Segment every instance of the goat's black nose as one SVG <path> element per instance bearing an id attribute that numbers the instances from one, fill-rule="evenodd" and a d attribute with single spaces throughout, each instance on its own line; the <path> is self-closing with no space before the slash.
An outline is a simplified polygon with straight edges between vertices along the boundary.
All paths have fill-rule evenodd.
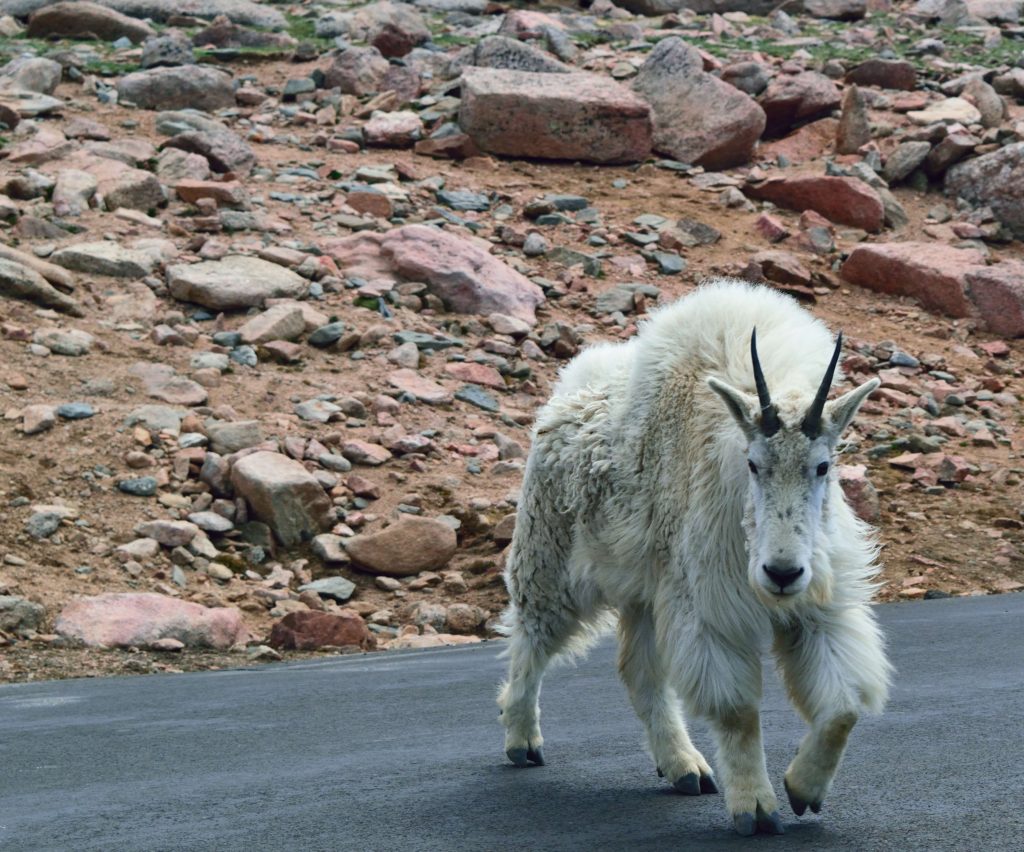
<path id="1" fill-rule="evenodd" d="M 763 569 L 769 578 L 782 590 L 792 583 L 804 573 L 804 567 L 764 565 Z"/>

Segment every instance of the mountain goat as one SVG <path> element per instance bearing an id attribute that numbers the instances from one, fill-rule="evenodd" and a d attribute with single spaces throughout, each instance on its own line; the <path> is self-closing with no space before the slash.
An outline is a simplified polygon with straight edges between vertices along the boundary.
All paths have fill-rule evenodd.
<path id="1" fill-rule="evenodd" d="M 568 365 L 537 420 L 505 576 L 511 600 L 505 616 L 511 670 L 499 696 L 507 757 L 517 766 L 544 763 L 538 701 L 544 668 L 558 654 L 580 652 L 614 610 L 618 612 L 619 670 L 636 712 L 645 726 L 656 767 L 684 795 L 718 792 L 710 765 L 690 740 L 681 708 L 707 718 L 717 744 L 719 774 L 734 827 L 741 835 L 784 831 L 763 754 L 759 710 L 762 652 L 768 637 L 791 699 L 810 727 L 784 777 L 789 800 L 795 814 L 819 810 L 860 713 L 881 711 L 887 697 L 890 669 L 870 606 L 877 551 L 870 529 L 848 508 L 833 468 L 838 440 L 878 381 L 871 380 L 828 402 L 841 348 L 822 323 L 777 291 L 720 278 L 653 315 L 629 343 L 594 345 Z"/>

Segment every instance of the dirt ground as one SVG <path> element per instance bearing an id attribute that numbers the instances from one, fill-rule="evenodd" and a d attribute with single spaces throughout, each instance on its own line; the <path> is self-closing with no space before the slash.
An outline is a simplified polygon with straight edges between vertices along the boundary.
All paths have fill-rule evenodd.
<path id="1" fill-rule="evenodd" d="M 239 605 L 255 635 L 265 639 L 274 620 L 257 592 L 261 582 L 238 577 L 223 584 L 197 574 L 183 590 L 171 584 L 169 560 L 139 577 L 129 576 L 112 552 L 142 519 L 169 517 L 159 502 L 121 495 L 112 483 L 129 472 L 124 457 L 139 447 L 132 429 L 123 427 L 124 414 L 147 401 L 128 370 L 135 361 L 165 361 L 187 374 L 192 347 L 159 347 L 148 339 L 149 326 L 182 310 L 169 298 L 151 304 L 125 295 L 125 281 L 82 275 L 80 289 L 89 315 L 70 324 L 94 334 L 98 343 L 86 358 L 40 358 L 30 353 L 16 331 L 46 324 L 48 315 L 28 303 L 0 300 L 0 409 L 8 413 L 0 433 L 0 594 L 17 594 L 47 606 L 47 628 L 32 640 L 0 639 L 0 681 L 207 669 L 265 660 L 246 651 L 161 653 L 144 650 L 100 651 L 70 647 L 52 632 L 53 620 L 71 596 L 120 591 L 161 591 L 209 605 Z M 540 308 L 540 323 L 589 324 L 586 342 L 623 337 L 624 331 L 592 314 L 594 294 L 625 280 L 652 283 L 662 290 L 661 302 L 685 295 L 705 276 L 742 271 L 750 254 L 770 247 L 752 226 L 758 213 L 721 206 L 717 192 L 698 189 L 686 176 L 648 164 L 629 168 L 482 158 L 463 163 L 418 157 L 408 151 L 374 150 L 344 154 L 287 143 L 283 137 L 304 131 L 279 128 L 278 140 L 257 146 L 260 165 L 275 170 L 300 165 L 347 174 L 367 164 L 400 164 L 422 178 L 441 175 L 449 188 L 492 192 L 517 211 L 506 224 L 525 232 L 522 205 L 547 192 L 584 195 L 601 214 L 600 228 L 613 255 L 603 279 L 588 278 L 542 258 L 529 259 L 501 244 L 494 251 L 533 274 L 565 282 L 568 294 Z M 866 466 L 879 495 L 883 570 L 878 600 L 1014 591 L 1024 582 L 1021 408 L 1003 405 L 996 413 L 1005 435 L 985 446 L 969 437 L 951 439 L 942 452 L 961 455 L 975 470 L 957 487 L 922 488 L 886 460 L 898 452 L 868 452 L 902 436 L 923 433 L 924 419 L 909 419 L 884 402 L 870 402 L 858 422 L 855 446 L 841 461 Z M 927 313 L 909 301 L 842 285 L 828 258 L 802 252 L 799 260 L 823 277 L 809 308 L 833 329 L 843 329 L 852 352 L 898 348 L 955 377 L 958 388 L 995 387 L 1019 397 L 1024 393 L 1022 344 L 1009 340 L 1006 356 L 993 357 L 981 347 L 997 340 L 970 320 L 952 320 Z M 401 604 L 430 600 L 471 602 L 497 615 L 506 600 L 500 576 L 504 552 L 489 533 L 513 507 L 520 476 L 468 473 L 465 456 L 449 449 L 427 459 L 421 471 L 399 459 L 366 474 L 381 486 L 382 495 L 365 512 L 382 519 L 413 498 L 428 515 L 454 514 L 463 522 L 458 553 L 449 568 L 463 571 L 469 589 L 455 594 L 439 585 L 405 593 Z M 225 374 L 208 405 L 264 421 L 269 434 L 319 436 L 340 427 L 348 437 L 372 437 L 379 428 L 301 423 L 291 412 L 292 403 L 324 392 L 377 394 L 387 388 L 387 342 L 358 360 L 309 348 L 300 367 L 270 364 Z M 528 447 L 530 416 L 552 387 L 560 361 L 532 362 L 533 376 L 502 397 L 503 419 L 461 404 L 449 409 L 406 405 L 402 420 L 409 432 L 434 428 L 441 447 L 479 443 L 496 428 Z M 681 276 L 659 276 L 621 237 L 641 214 L 698 220 L 722 232 L 717 244 L 681 250 L 689 264 Z M 293 230 L 285 236 L 217 235 L 209 238 L 242 247 L 278 243 L 317 243 L 325 234 L 313 228 L 318 216 L 269 199 L 269 192 L 316 192 L 325 182 L 271 182 L 249 184 L 267 199 L 266 211 L 287 219 Z M 117 138 L 133 136 L 158 143 L 153 113 L 87 103 L 67 82 L 56 93 L 74 99 L 63 121 L 85 114 L 112 127 Z M 100 411 L 89 420 L 60 422 L 48 433 L 25 437 L 16 427 L 15 412 L 33 402 L 58 403 L 85 398 Z M 157 233 L 94 210 L 77 221 L 85 232 L 53 245 L 106 237 L 121 241 Z M 900 188 L 895 193 L 912 219 L 898 239 L 932 240 L 937 226 L 924 218 L 944 197 Z M 49 540 L 37 541 L 23 533 L 29 504 L 64 502 L 78 512 Z M 472 333 L 471 317 L 426 317 L 398 307 L 391 328 Z M 342 570 L 359 587 L 352 603 L 363 615 L 396 607 L 396 599 L 364 573 Z M 382 322 L 379 315 L 352 305 L 350 293 L 329 295 L 318 307 L 360 332 Z M 585 251 L 593 228 L 575 224 L 541 230 L 552 244 Z M 281 85 L 304 68 L 284 62 L 245 67 L 263 83 Z M 300 550 L 275 555 L 285 565 L 304 558 L 314 577 L 322 574 L 318 561 Z M 849 251 L 865 235 L 839 227 L 835 238 L 839 252 Z M 993 247 L 993 257 L 1024 259 L 1019 242 Z M 172 236 L 183 206 L 174 204 L 161 214 Z M 186 259 L 200 244 L 174 235 Z M 795 231 L 798 215 L 780 210 L 775 215 Z M 433 200 L 427 189 L 413 189 L 425 209 Z M 482 213 L 483 235 L 492 234 L 494 221 Z M 820 168 L 824 152 L 804 160 Z"/>

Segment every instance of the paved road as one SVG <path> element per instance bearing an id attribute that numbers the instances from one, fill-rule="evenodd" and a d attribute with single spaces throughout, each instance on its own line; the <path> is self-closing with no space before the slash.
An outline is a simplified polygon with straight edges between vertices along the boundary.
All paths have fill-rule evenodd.
<path id="1" fill-rule="evenodd" d="M 599 850 L 710 849 L 977 850 L 1024 850 L 1024 595 L 884 606 L 880 609 L 900 674 L 888 714 L 860 724 L 823 816 L 798 819 L 785 807 L 786 836 L 743 840 L 731 834 L 720 796 L 685 798 L 670 793 L 640 749 L 642 734 L 613 672 L 611 642 L 600 646 L 584 664 L 550 673 L 544 695 L 547 767 L 517 770 L 505 765 L 493 696 L 503 667 L 496 644 L 435 651 L 383 654 L 225 672 L 0 686 L 0 850 L 104 850 L 445 850 Z M 770 772 L 777 785 L 802 732 L 773 675 L 768 684 L 764 718 Z M 706 748 L 708 734 L 697 726 L 696 741 Z"/>

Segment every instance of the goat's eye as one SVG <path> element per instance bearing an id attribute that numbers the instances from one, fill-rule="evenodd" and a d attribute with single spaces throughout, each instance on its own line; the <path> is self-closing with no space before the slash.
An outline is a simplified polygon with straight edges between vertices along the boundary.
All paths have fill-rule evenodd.
<path id="1" fill-rule="evenodd" d="M 828 471 L 829 467 L 829 462 L 823 462 L 818 465 L 816 470 L 817 476 L 822 477 L 826 475 Z"/>
<path id="2" fill-rule="evenodd" d="M 748 460 L 748 468 L 752 474 L 757 475 L 759 470 L 753 461 Z"/>

